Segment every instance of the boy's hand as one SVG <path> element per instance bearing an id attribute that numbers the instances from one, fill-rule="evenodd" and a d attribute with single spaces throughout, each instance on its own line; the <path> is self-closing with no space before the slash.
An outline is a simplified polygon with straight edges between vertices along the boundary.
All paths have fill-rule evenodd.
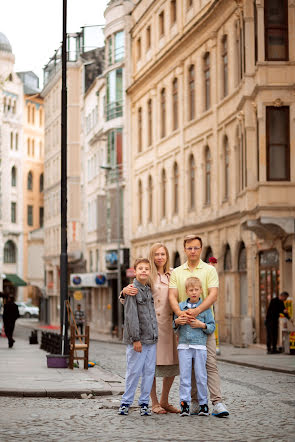
<path id="1" fill-rule="evenodd" d="M 137 288 L 132 285 L 134 284 L 129 284 L 128 286 L 124 287 L 122 291 L 124 295 L 127 295 L 134 296 L 138 293 L 138 289 Z"/>
<path id="2" fill-rule="evenodd" d="M 175 318 L 175 324 L 180 325 L 184 325 L 188 323 L 188 317 L 185 315 L 181 315 L 183 316 L 179 316 L 176 320 Z"/>
<path id="3" fill-rule="evenodd" d="M 140 341 L 137 341 L 133 342 L 133 347 L 134 351 L 138 352 L 142 352 L 142 345 Z"/>
<path id="4" fill-rule="evenodd" d="M 202 329 L 206 328 L 206 324 L 201 321 L 197 319 L 194 319 L 189 321 L 189 325 L 193 328 L 202 328 Z"/>

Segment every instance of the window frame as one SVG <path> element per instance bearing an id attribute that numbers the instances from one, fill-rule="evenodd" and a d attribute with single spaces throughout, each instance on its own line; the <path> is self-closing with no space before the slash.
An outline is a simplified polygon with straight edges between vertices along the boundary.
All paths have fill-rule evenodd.
<path id="1" fill-rule="evenodd" d="M 163 87 L 160 92 L 160 100 L 161 112 L 160 111 L 161 118 L 161 125 L 160 129 L 161 131 L 160 136 L 161 138 L 165 138 L 166 134 L 166 91 L 165 87 Z"/>
<path id="2" fill-rule="evenodd" d="M 290 107 L 288 106 L 274 107 L 276 106 L 266 106 L 266 162 L 267 172 L 266 176 L 268 181 L 274 182 L 281 181 L 290 181 L 290 168 L 291 164 L 290 155 Z M 282 109 L 286 114 L 284 133 L 288 134 L 287 135 L 287 142 L 288 143 L 284 144 L 286 152 L 285 159 L 285 171 L 286 173 L 284 178 L 277 178 L 275 179 L 271 177 L 270 170 L 270 133 L 269 129 L 270 121 L 270 112 L 273 110 L 277 111 Z M 273 143 L 277 145 L 279 143 Z"/>
<path id="3" fill-rule="evenodd" d="M 289 46 L 288 11 L 288 0 L 283 0 L 284 2 L 283 6 L 285 14 L 285 23 L 277 24 L 268 24 L 268 8 L 269 4 L 267 0 L 265 0 L 264 5 L 264 27 L 265 49 L 265 61 L 289 61 Z M 280 35 L 284 37 L 284 47 L 286 55 L 285 58 L 270 58 L 269 53 L 270 52 L 268 42 L 268 37 L 271 30 L 275 36 L 277 31 L 282 33 Z"/>
<path id="4" fill-rule="evenodd" d="M 203 58 L 203 62 L 204 82 L 204 107 L 205 111 L 208 111 L 211 107 L 211 79 L 210 52 L 206 52 Z"/>
<path id="5" fill-rule="evenodd" d="M 189 67 L 188 71 L 188 75 L 189 101 L 189 121 L 194 120 L 196 116 L 195 97 L 195 66 L 196 65 L 192 64 Z"/>
<path id="6" fill-rule="evenodd" d="M 179 122 L 178 113 L 179 115 L 178 108 L 179 99 L 178 94 L 178 79 L 176 76 L 173 80 L 172 85 L 172 107 L 173 113 L 172 111 L 173 119 L 173 130 L 177 130 L 179 127 Z"/>

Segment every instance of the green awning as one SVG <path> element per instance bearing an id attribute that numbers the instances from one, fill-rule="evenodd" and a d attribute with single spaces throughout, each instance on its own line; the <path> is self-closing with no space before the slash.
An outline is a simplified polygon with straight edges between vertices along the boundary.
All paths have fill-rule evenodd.
<path id="1" fill-rule="evenodd" d="M 12 284 L 12 285 L 17 286 L 27 286 L 27 283 L 17 275 L 15 274 L 5 274 L 5 279 L 9 280 Z"/>

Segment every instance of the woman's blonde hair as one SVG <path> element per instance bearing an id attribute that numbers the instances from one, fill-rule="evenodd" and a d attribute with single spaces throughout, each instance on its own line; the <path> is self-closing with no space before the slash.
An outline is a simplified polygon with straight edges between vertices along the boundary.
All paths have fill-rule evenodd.
<path id="1" fill-rule="evenodd" d="M 158 272 L 157 268 L 154 262 L 155 253 L 159 248 L 163 247 L 166 253 L 167 260 L 164 266 L 164 273 L 170 273 L 170 259 L 168 250 L 166 246 L 162 243 L 156 243 L 151 246 L 149 255 L 149 259 L 151 267 L 151 279 L 153 284 L 155 282 L 157 278 Z"/>

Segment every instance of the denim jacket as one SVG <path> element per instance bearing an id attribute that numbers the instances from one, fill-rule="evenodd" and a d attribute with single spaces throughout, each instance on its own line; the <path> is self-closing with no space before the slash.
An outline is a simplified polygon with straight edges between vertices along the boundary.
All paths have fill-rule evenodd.
<path id="1" fill-rule="evenodd" d="M 215 323 L 211 309 L 210 308 L 199 314 L 196 318 L 207 325 L 206 329 L 197 328 L 193 328 L 188 324 L 183 325 L 179 325 L 175 324 L 176 315 L 173 323 L 173 327 L 175 331 L 178 331 L 179 335 L 179 344 L 205 345 L 207 341 L 207 335 L 212 334 L 215 329 Z M 179 303 L 179 306 L 182 311 L 189 309 L 188 304 L 190 300 L 189 297 L 186 301 Z M 197 307 L 203 302 L 200 298 L 196 306 Z"/>
<path id="2" fill-rule="evenodd" d="M 134 296 L 126 296 L 124 307 L 125 318 L 123 339 L 125 343 L 132 344 L 136 341 L 139 341 L 143 344 L 153 344 L 157 342 L 158 338 L 158 328 L 154 306 L 154 302 L 151 289 L 148 285 L 143 285 L 135 278 L 132 284 L 138 289 L 138 293 Z"/>

